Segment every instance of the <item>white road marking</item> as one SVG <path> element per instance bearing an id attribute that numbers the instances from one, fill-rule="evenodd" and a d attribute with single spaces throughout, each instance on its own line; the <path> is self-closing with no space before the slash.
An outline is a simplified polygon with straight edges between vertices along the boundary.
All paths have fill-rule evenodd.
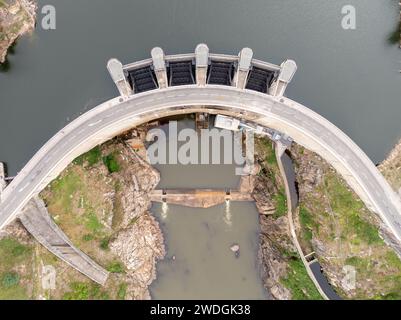
<path id="1" fill-rule="evenodd" d="M 88 127 L 91 127 L 96 125 L 102 122 L 102 119 L 101 119 L 97 121 L 89 124 Z"/>
<path id="2" fill-rule="evenodd" d="M 26 186 L 27 188 L 30 183 L 29 182 L 25 184 L 24 187 L 20 188 L 18 191 L 18 192 L 22 192 L 25 188 L 26 190 Z"/>

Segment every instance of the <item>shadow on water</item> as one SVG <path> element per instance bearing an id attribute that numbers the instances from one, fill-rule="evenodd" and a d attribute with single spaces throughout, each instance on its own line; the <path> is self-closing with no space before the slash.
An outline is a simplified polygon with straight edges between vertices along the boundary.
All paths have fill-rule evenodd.
<path id="1" fill-rule="evenodd" d="M 389 45 L 396 45 L 400 43 L 401 39 L 401 21 L 397 23 L 397 27 L 395 29 L 388 37 L 387 41 Z"/>
<path id="2" fill-rule="evenodd" d="M 9 55 L 11 55 L 15 54 L 16 50 L 15 49 L 17 44 L 16 40 L 8 49 L 6 58 L 4 63 L 0 63 L 0 72 L 1 72 L 5 73 L 10 71 L 11 67 L 11 64 L 8 58 Z"/>
<path id="3" fill-rule="evenodd" d="M 0 63 L 0 72 L 5 73 L 9 71 L 10 71 L 11 65 L 11 64 L 8 59 L 7 56 L 4 63 Z"/>

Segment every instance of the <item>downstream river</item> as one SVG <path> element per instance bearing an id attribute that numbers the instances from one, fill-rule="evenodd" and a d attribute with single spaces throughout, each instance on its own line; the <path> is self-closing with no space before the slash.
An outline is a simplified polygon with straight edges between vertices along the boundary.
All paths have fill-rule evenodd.
<path id="1" fill-rule="evenodd" d="M 267 299 L 268 295 L 262 284 L 257 256 L 259 245 L 259 235 L 260 229 L 258 213 L 253 202 L 228 202 L 206 209 L 154 203 L 152 210 L 159 222 L 165 239 L 166 251 L 166 258 L 157 265 L 157 278 L 149 288 L 153 299 Z M 223 189 L 228 188 L 237 189 L 240 177 L 235 174 L 234 150 L 229 160 L 234 164 L 218 165 L 197 165 L 165 164 L 153 165 L 161 173 L 161 180 L 157 189 L 190 188 L 206 188 L 211 187 Z M 178 121 L 177 125 L 178 132 L 184 129 L 195 129 L 194 119 L 186 119 Z M 170 141 L 170 121 L 163 122 L 161 129 L 165 132 L 168 146 Z M 234 245 L 239 245 L 240 250 L 237 256 L 230 248 Z M 224 155 L 223 149 L 225 142 L 221 141 L 220 155 L 222 160 Z M 198 134 L 198 155 L 202 153 L 200 138 Z M 213 157 L 213 151 L 210 147 L 209 154 L 210 164 Z M 178 141 L 178 150 L 185 143 Z M 167 154 L 171 150 L 167 146 Z M 209 124 L 213 125 L 212 117 Z"/>

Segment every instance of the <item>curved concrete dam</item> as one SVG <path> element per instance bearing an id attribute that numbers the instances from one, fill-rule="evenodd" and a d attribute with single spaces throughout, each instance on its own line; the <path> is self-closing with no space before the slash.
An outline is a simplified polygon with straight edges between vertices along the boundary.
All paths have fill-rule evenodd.
<path id="1" fill-rule="evenodd" d="M 232 0 L 177 1 L 173 0 L 157 1 L 97 0 L 95 12 L 91 1 L 81 1 L 79 6 L 72 2 L 61 0 L 38 0 L 40 20 L 40 9 L 45 5 L 54 5 L 57 11 L 57 30 L 51 31 L 42 29 L 39 21 L 33 36 L 21 38 L 8 58 L 11 68 L 6 72 L 0 72 L 1 112 L 7 114 L 7 121 L 2 121 L 0 128 L 0 160 L 8 164 L 9 174 L 14 176 L 43 144 L 67 123 L 100 102 L 115 96 L 117 90 L 111 85 L 103 66 L 112 55 L 128 62 L 147 58 L 152 47 L 161 46 L 169 53 L 190 52 L 197 42 L 207 42 L 212 51 L 231 54 L 244 46 L 253 48 L 258 59 L 279 63 L 286 57 L 294 59 L 300 67 L 295 80 L 287 93 L 289 97 L 313 108 L 350 135 L 375 163 L 382 160 L 401 135 L 399 120 L 401 116 L 399 89 L 401 85 L 399 49 L 388 45 L 386 40 L 399 21 L 398 1 L 351 0 L 346 3 L 355 6 L 357 14 L 357 30 L 343 30 L 341 24 L 343 3 L 330 0 L 320 0 L 318 7 L 313 0 L 296 1 L 254 0 L 232 4 Z M 93 45 L 88 47 L 88 38 Z"/>

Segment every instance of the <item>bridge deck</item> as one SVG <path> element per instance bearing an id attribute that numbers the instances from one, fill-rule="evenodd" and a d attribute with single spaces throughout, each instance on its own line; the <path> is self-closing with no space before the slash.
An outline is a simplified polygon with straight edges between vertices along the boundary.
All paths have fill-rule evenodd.
<path id="1" fill-rule="evenodd" d="M 48 213 L 43 201 L 37 198 L 33 198 L 24 208 L 22 213 L 19 218 L 24 226 L 41 244 L 58 257 L 82 273 L 101 285 L 105 284 L 108 277 L 108 272 L 101 267 L 84 253 L 75 247 L 57 225 L 53 221 Z"/>
<path id="2" fill-rule="evenodd" d="M 208 208 L 223 203 L 227 200 L 234 201 L 254 201 L 250 193 L 245 193 L 235 190 L 234 191 L 221 189 L 175 189 L 173 190 L 153 190 L 150 194 L 151 200 L 157 202 L 163 202 L 191 207 Z"/>

